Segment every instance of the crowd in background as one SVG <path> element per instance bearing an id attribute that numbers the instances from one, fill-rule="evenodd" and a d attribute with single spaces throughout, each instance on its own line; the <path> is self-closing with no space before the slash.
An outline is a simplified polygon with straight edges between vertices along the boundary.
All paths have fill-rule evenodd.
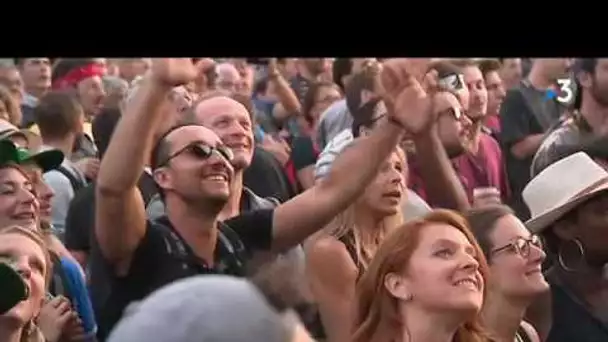
<path id="1" fill-rule="evenodd" d="M 608 58 L 419 58 L 415 59 L 349 58 L 14 58 L 0 61 L 0 342 L 35 341 L 173 341 L 482 342 L 608 342 L 608 195 Z"/>

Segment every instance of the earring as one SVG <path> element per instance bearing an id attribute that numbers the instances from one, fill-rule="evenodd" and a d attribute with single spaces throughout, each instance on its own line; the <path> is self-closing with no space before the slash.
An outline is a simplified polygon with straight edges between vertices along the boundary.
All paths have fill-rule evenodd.
<path id="1" fill-rule="evenodd" d="M 411 301 L 413 299 L 413 295 L 410 293 L 406 295 L 405 301 Z"/>
<path id="2" fill-rule="evenodd" d="M 561 267 L 565 270 L 569 272 L 576 272 L 578 267 L 573 267 L 566 265 L 565 259 L 563 255 L 564 246 L 567 242 L 560 244 L 558 252 L 558 261 Z M 585 257 L 585 252 L 584 248 L 580 240 L 576 239 L 570 240 L 576 245 L 578 254 L 579 254 L 578 260 L 576 264 L 580 265 L 584 263 Z"/>

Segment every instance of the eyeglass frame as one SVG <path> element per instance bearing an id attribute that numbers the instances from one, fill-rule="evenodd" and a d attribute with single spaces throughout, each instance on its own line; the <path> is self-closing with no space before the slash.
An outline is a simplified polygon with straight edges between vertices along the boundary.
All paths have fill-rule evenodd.
<path id="1" fill-rule="evenodd" d="M 165 167 L 171 160 L 189 150 L 195 147 L 201 149 L 205 148 L 209 148 L 209 152 L 206 157 L 200 159 L 204 160 L 208 159 L 214 153 L 218 153 L 221 157 L 225 159 L 229 162 L 231 162 L 234 156 L 232 150 L 228 147 L 224 145 L 215 146 L 215 147 L 201 141 L 194 141 L 187 144 L 183 147 L 179 149 L 175 152 L 171 154 L 163 161 L 158 163 L 157 169 L 161 167 Z"/>
<path id="2" fill-rule="evenodd" d="M 528 238 L 518 237 L 509 243 L 497 248 L 491 250 L 489 254 L 493 256 L 510 248 L 512 248 L 515 253 L 525 258 L 529 257 L 532 246 L 542 249 L 543 245 L 542 239 L 538 234 L 533 234 Z M 517 243 L 522 241 L 525 243 L 520 247 Z M 526 253 L 522 252 L 527 249 Z M 537 243 L 533 242 L 537 240 Z"/>

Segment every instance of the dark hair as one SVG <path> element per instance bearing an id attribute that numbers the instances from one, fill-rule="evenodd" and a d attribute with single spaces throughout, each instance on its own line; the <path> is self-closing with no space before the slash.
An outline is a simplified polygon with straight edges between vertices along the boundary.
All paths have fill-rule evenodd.
<path id="1" fill-rule="evenodd" d="M 597 58 L 580 58 L 576 60 L 573 69 L 576 74 L 582 72 L 584 72 L 594 75 L 598 60 Z M 576 89 L 575 98 L 572 104 L 572 108 L 579 110 L 582 103 L 583 92 L 578 78 L 575 74 L 574 80 Z"/>
<path id="2" fill-rule="evenodd" d="M 84 113 L 81 105 L 72 93 L 67 91 L 51 91 L 40 99 L 39 103 L 34 109 L 33 113 L 35 122 L 38 125 L 42 139 L 64 138 L 67 135 L 75 131 Z"/>
<path id="3" fill-rule="evenodd" d="M 256 82 L 254 86 L 253 92 L 255 95 L 260 94 L 264 94 L 267 92 L 268 86 L 268 77 L 263 77 Z"/>
<path id="4" fill-rule="evenodd" d="M 317 102 L 320 90 L 326 87 L 337 87 L 337 85 L 332 82 L 326 81 L 320 81 L 312 84 L 308 89 L 303 99 L 302 108 L 302 114 L 307 123 L 311 125 L 313 124 L 314 119 L 310 113 L 312 109 Z"/>
<path id="5" fill-rule="evenodd" d="M 594 75 L 598 60 L 597 58 L 581 58 L 576 61 L 575 67 L 578 71 L 582 71 L 587 72 Z"/>
<path id="6" fill-rule="evenodd" d="M 438 78 L 442 78 L 454 74 L 461 74 L 462 72 L 461 68 L 457 66 L 453 63 L 449 61 L 445 60 L 440 60 L 442 61 L 437 61 L 430 64 L 428 70 L 436 70 Z"/>
<path id="7" fill-rule="evenodd" d="M 479 67 L 479 61 L 476 60 L 471 58 L 462 58 L 458 59 L 452 59 L 451 62 L 455 65 L 460 68 L 473 67 Z"/>
<path id="8" fill-rule="evenodd" d="M 338 85 L 343 93 L 345 90 L 345 86 L 342 81 L 343 77 L 352 74 L 352 59 L 348 58 L 337 58 L 332 65 L 332 78 L 334 83 Z"/>
<path id="9" fill-rule="evenodd" d="M 500 62 L 496 59 L 485 59 L 481 61 L 480 61 L 478 65 L 480 70 L 481 70 L 483 77 L 485 78 L 488 73 L 500 70 L 501 66 Z"/>
<path id="10" fill-rule="evenodd" d="M 35 58 L 33 57 L 28 57 L 26 58 L 15 58 L 13 59 L 14 65 L 18 67 L 22 67 L 28 59 Z M 53 64 L 56 59 L 54 58 L 49 58 L 50 65 L 54 65 Z"/>
<path id="11" fill-rule="evenodd" d="M 352 115 L 353 116 L 352 133 L 355 138 L 360 136 L 360 129 L 363 127 L 369 128 L 373 128 L 376 120 L 374 120 L 376 111 L 378 106 L 382 100 L 381 98 L 377 98 L 371 100 L 355 111 Z"/>
<path id="12" fill-rule="evenodd" d="M 98 114 L 93 119 L 91 127 L 94 140 L 98 150 L 99 158 L 102 159 L 108 147 L 112 136 L 121 116 L 120 110 L 115 108 L 105 108 Z"/>
<path id="13" fill-rule="evenodd" d="M 489 237 L 495 227 L 498 220 L 507 215 L 514 215 L 513 210 L 504 205 L 494 205 L 487 207 L 472 209 L 465 213 L 465 216 L 473 233 L 485 256 L 489 263 L 491 263 L 490 253 L 493 247 Z"/>
<path id="14" fill-rule="evenodd" d="M 351 115 L 357 110 L 361 107 L 362 103 L 361 92 L 365 90 L 373 92 L 375 89 L 375 75 L 368 72 L 360 72 L 355 74 L 348 83 L 345 88 L 345 94 L 347 107 Z"/>

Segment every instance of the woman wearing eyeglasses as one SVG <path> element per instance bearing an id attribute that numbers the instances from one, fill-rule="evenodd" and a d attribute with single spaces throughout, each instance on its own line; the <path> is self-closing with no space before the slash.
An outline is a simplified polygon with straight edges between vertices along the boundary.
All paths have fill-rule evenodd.
<path id="1" fill-rule="evenodd" d="M 499 342 L 540 342 L 539 336 L 533 326 L 523 320 L 526 310 L 539 295 L 547 291 L 549 287 L 542 273 L 541 266 L 546 256 L 542 249 L 541 239 L 536 235 L 531 235 L 519 219 L 515 216 L 510 208 L 500 205 L 496 205 L 472 210 L 466 216 L 473 232 L 488 262 L 489 268 L 489 279 L 487 283 L 487 296 L 484 301 L 481 314 L 483 324 L 494 341 Z"/>

